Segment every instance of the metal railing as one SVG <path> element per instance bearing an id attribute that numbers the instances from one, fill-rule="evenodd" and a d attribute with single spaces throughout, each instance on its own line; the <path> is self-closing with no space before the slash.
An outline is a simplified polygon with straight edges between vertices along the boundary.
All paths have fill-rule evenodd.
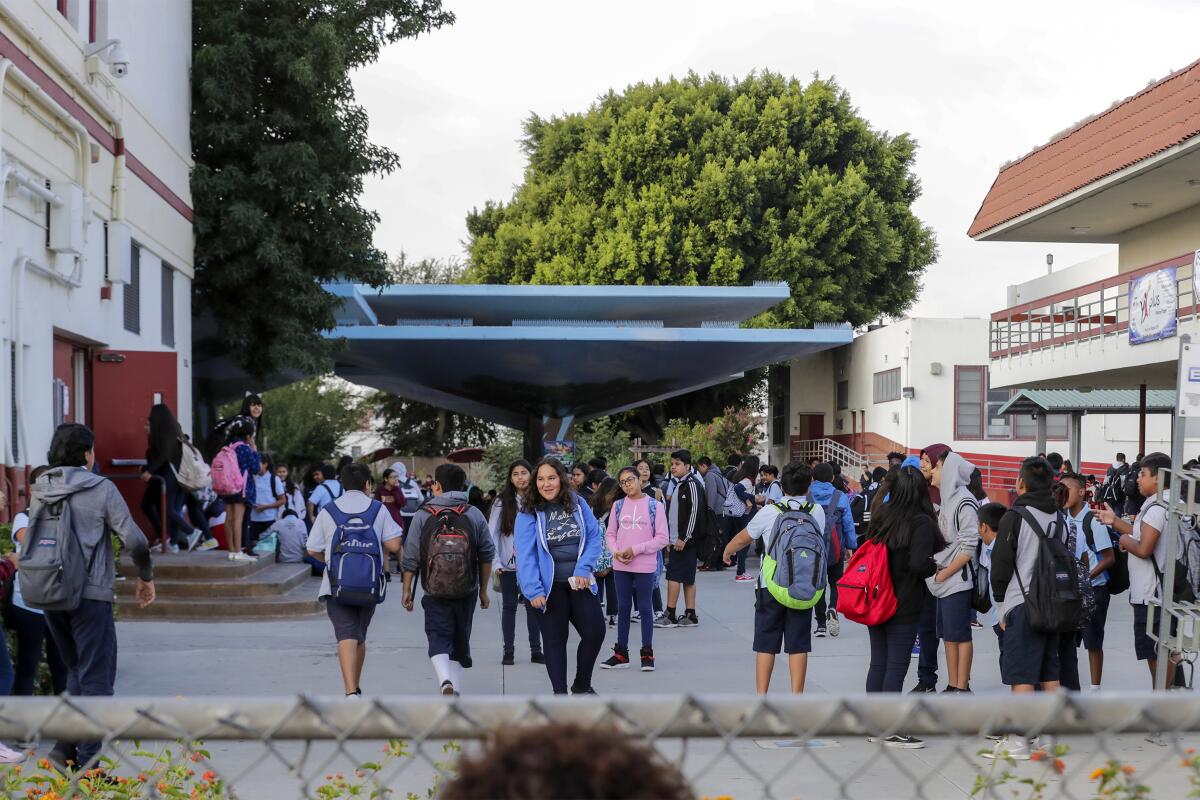
<path id="1" fill-rule="evenodd" d="M 857 480 L 859 473 L 870 464 L 866 456 L 832 439 L 823 438 L 819 439 L 792 439 L 790 446 L 791 460 L 805 460 L 816 457 L 823 462 L 837 462 L 841 467 L 844 474 Z"/>
<path id="2" fill-rule="evenodd" d="M 394 697 L 355 701 L 305 696 L 270 698 L 0 698 L 0 738 L 34 743 L 103 740 L 98 763 L 105 775 L 84 770 L 61 773 L 36 756 L 21 768 L 0 767 L 0 788 L 9 796 L 35 796 L 80 797 L 171 797 L 234 798 L 432 796 L 454 778 L 459 757 L 485 758 L 491 733 L 546 725 L 603 726 L 636 744 L 650 744 L 664 769 L 678 768 L 697 797 L 1043 798 L 1060 797 L 1182 798 L 1200 783 L 1200 697 L 1184 692 L 1140 693 L 916 696 L 906 695 L 805 696 L 699 695 L 599 697 Z M 1027 745 L 1030 759 L 984 757 L 999 748 L 988 735 Z M 589 764 L 563 764 L 547 754 L 541 769 L 571 771 L 573 779 L 584 780 Z M 884 739 L 897 734 L 923 738 L 921 751 L 889 747 Z"/>
<path id="3" fill-rule="evenodd" d="M 1131 279 L 1170 267 L 1176 267 L 1176 287 L 1177 317 L 1193 317 L 1198 312 L 1193 287 L 1193 253 L 1187 253 L 1155 264 L 1014 306 L 992 314 L 990 329 L 990 353 L 993 360 L 1116 334 L 1129 329 L 1129 284 Z"/>

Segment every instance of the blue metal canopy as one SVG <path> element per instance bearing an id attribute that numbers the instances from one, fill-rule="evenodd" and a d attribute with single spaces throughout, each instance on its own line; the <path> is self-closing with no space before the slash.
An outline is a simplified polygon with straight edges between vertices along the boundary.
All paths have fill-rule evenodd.
<path id="1" fill-rule="evenodd" d="M 533 286 L 456 285 L 390 287 L 382 292 L 362 287 L 336 287 L 346 299 L 331 337 L 344 339 L 347 345 L 338 356 L 336 371 L 343 378 L 412 399 L 522 429 L 533 416 L 583 419 L 602 416 L 712 386 L 741 376 L 745 371 L 851 342 L 852 332 L 848 325 L 823 326 L 802 331 L 736 327 L 739 322 L 762 312 L 790 296 L 786 283 L 745 287 Z"/>

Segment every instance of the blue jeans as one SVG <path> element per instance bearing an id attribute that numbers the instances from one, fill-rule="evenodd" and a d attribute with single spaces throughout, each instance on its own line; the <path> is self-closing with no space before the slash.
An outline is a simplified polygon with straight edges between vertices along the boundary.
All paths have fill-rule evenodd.
<path id="1" fill-rule="evenodd" d="M 870 655 L 870 663 L 866 683 L 867 693 L 888 692 L 898 693 L 902 691 L 911 656 L 912 647 L 917 635 L 918 623 L 896 623 L 892 622 L 869 627 Z"/>
<path id="2" fill-rule="evenodd" d="M 74 696 L 113 696 L 114 690 L 117 656 L 117 640 L 111 602 L 83 599 L 78 608 L 72 611 L 47 611 L 45 615 L 47 627 L 67 667 L 67 692 Z M 90 763 L 99 753 L 102 741 L 78 742 L 74 747 L 62 743 L 56 744 L 55 748 L 73 758 L 81 770 L 95 765 Z"/>
<path id="3" fill-rule="evenodd" d="M 937 671 L 938 667 L 938 649 L 939 641 L 936 631 L 936 616 L 937 602 L 933 595 L 926 591 L 924 603 L 917 633 L 921 648 L 918 663 L 918 680 L 923 684 L 930 686 L 936 686 L 938 681 Z"/>
<path id="4" fill-rule="evenodd" d="M 14 685 L 15 677 L 15 670 L 9 652 L 7 641 L 7 636 L 4 628 L 0 625 L 0 696 L 7 696 L 11 694 Z"/>
<path id="5" fill-rule="evenodd" d="M 641 643 L 643 647 L 652 647 L 653 627 L 654 620 L 652 612 L 651 589 L 654 579 L 654 573 L 638 573 L 614 570 L 618 608 L 617 647 L 628 650 L 629 631 L 635 592 L 637 596 L 641 630 Z"/>
<path id="6" fill-rule="evenodd" d="M 743 575 L 746 571 L 746 564 L 751 545 L 749 544 L 737 552 L 736 557 L 736 575 Z M 746 528 L 752 516 L 748 514 L 742 517 L 737 518 L 733 524 L 733 531 L 731 535 L 731 539 Z"/>
<path id="7" fill-rule="evenodd" d="M 515 570 L 500 571 L 500 580 L 502 600 L 501 618 L 504 654 L 510 654 L 514 651 L 515 637 L 515 620 L 518 604 L 518 587 Z M 541 653 L 541 638 L 538 625 L 541 612 L 527 605 L 526 610 L 527 631 L 531 654 Z"/>

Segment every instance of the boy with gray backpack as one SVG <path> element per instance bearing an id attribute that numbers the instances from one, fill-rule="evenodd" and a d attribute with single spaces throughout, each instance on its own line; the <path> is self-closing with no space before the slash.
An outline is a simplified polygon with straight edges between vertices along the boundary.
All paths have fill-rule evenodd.
<path id="1" fill-rule="evenodd" d="M 765 554 L 756 589 L 754 647 L 756 654 L 756 691 L 761 694 L 767 694 L 776 658 L 781 648 L 788 656 L 792 693 L 804 692 L 808 654 L 811 650 L 812 608 L 824 597 L 828 581 L 828 569 L 824 509 L 805 498 L 812 479 L 812 470 L 802 462 L 790 462 L 782 471 L 783 496 L 778 502 L 767 504 L 726 547 L 722 558 L 729 565 L 737 552 L 754 540 L 762 540 Z"/>

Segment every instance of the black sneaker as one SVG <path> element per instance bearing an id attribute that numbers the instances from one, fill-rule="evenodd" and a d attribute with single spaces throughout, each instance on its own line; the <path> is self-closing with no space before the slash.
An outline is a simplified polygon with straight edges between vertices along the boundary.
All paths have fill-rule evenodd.
<path id="1" fill-rule="evenodd" d="M 597 695 L 597 692 L 591 686 L 581 689 L 571 688 L 571 695 Z"/>
<path id="2" fill-rule="evenodd" d="M 603 669 L 628 669 L 630 665 L 628 649 L 615 645 L 613 655 L 599 665 Z"/>
<path id="3" fill-rule="evenodd" d="M 640 651 L 640 655 L 641 671 L 648 672 L 655 670 L 655 660 L 652 648 L 648 647 L 642 647 Z"/>
<path id="4" fill-rule="evenodd" d="M 451 681 L 446 680 L 441 683 L 440 692 L 442 696 L 459 696 L 459 692 L 456 691 Z"/>
<path id="5" fill-rule="evenodd" d="M 827 635 L 827 630 L 824 625 L 820 625 L 815 629 L 814 636 L 817 638 L 825 638 Z"/>
<path id="6" fill-rule="evenodd" d="M 677 627 L 683 628 L 684 627 L 690 627 L 698 625 L 698 620 L 694 614 L 685 613 L 684 615 L 678 618 Z"/>
<path id="7" fill-rule="evenodd" d="M 673 614 L 668 612 L 656 617 L 654 623 L 654 628 L 674 628 L 679 626 L 679 622 Z"/>
<path id="8" fill-rule="evenodd" d="M 923 682 L 919 682 L 909 693 L 911 694 L 932 693 L 937 693 L 936 685 L 931 685 Z"/>
<path id="9" fill-rule="evenodd" d="M 608 627 L 615 628 L 617 624 L 617 617 L 614 615 L 608 615 Z"/>
<path id="10" fill-rule="evenodd" d="M 900 749 L 920 749 L 924 748 L 925 744 L 923 740 L 910 736 L 894 735 L 886 738 L 883 743 L 888 747 Z"/>
<path id="11" fill-rule="evenodd" d="M 509 651 L 504 653 L 502 657 L 502 666 L 510 666 L 515 665 L 515 658 L 513 652 Z"/>
<path id="12" fill-rule="evenodd" d="M 542 652 L 538 651 L 539 652 L 532 652 L 530 658 L 531 663 L 538 664 L 544 664 L 545 660 L 544 656 Z"/>

